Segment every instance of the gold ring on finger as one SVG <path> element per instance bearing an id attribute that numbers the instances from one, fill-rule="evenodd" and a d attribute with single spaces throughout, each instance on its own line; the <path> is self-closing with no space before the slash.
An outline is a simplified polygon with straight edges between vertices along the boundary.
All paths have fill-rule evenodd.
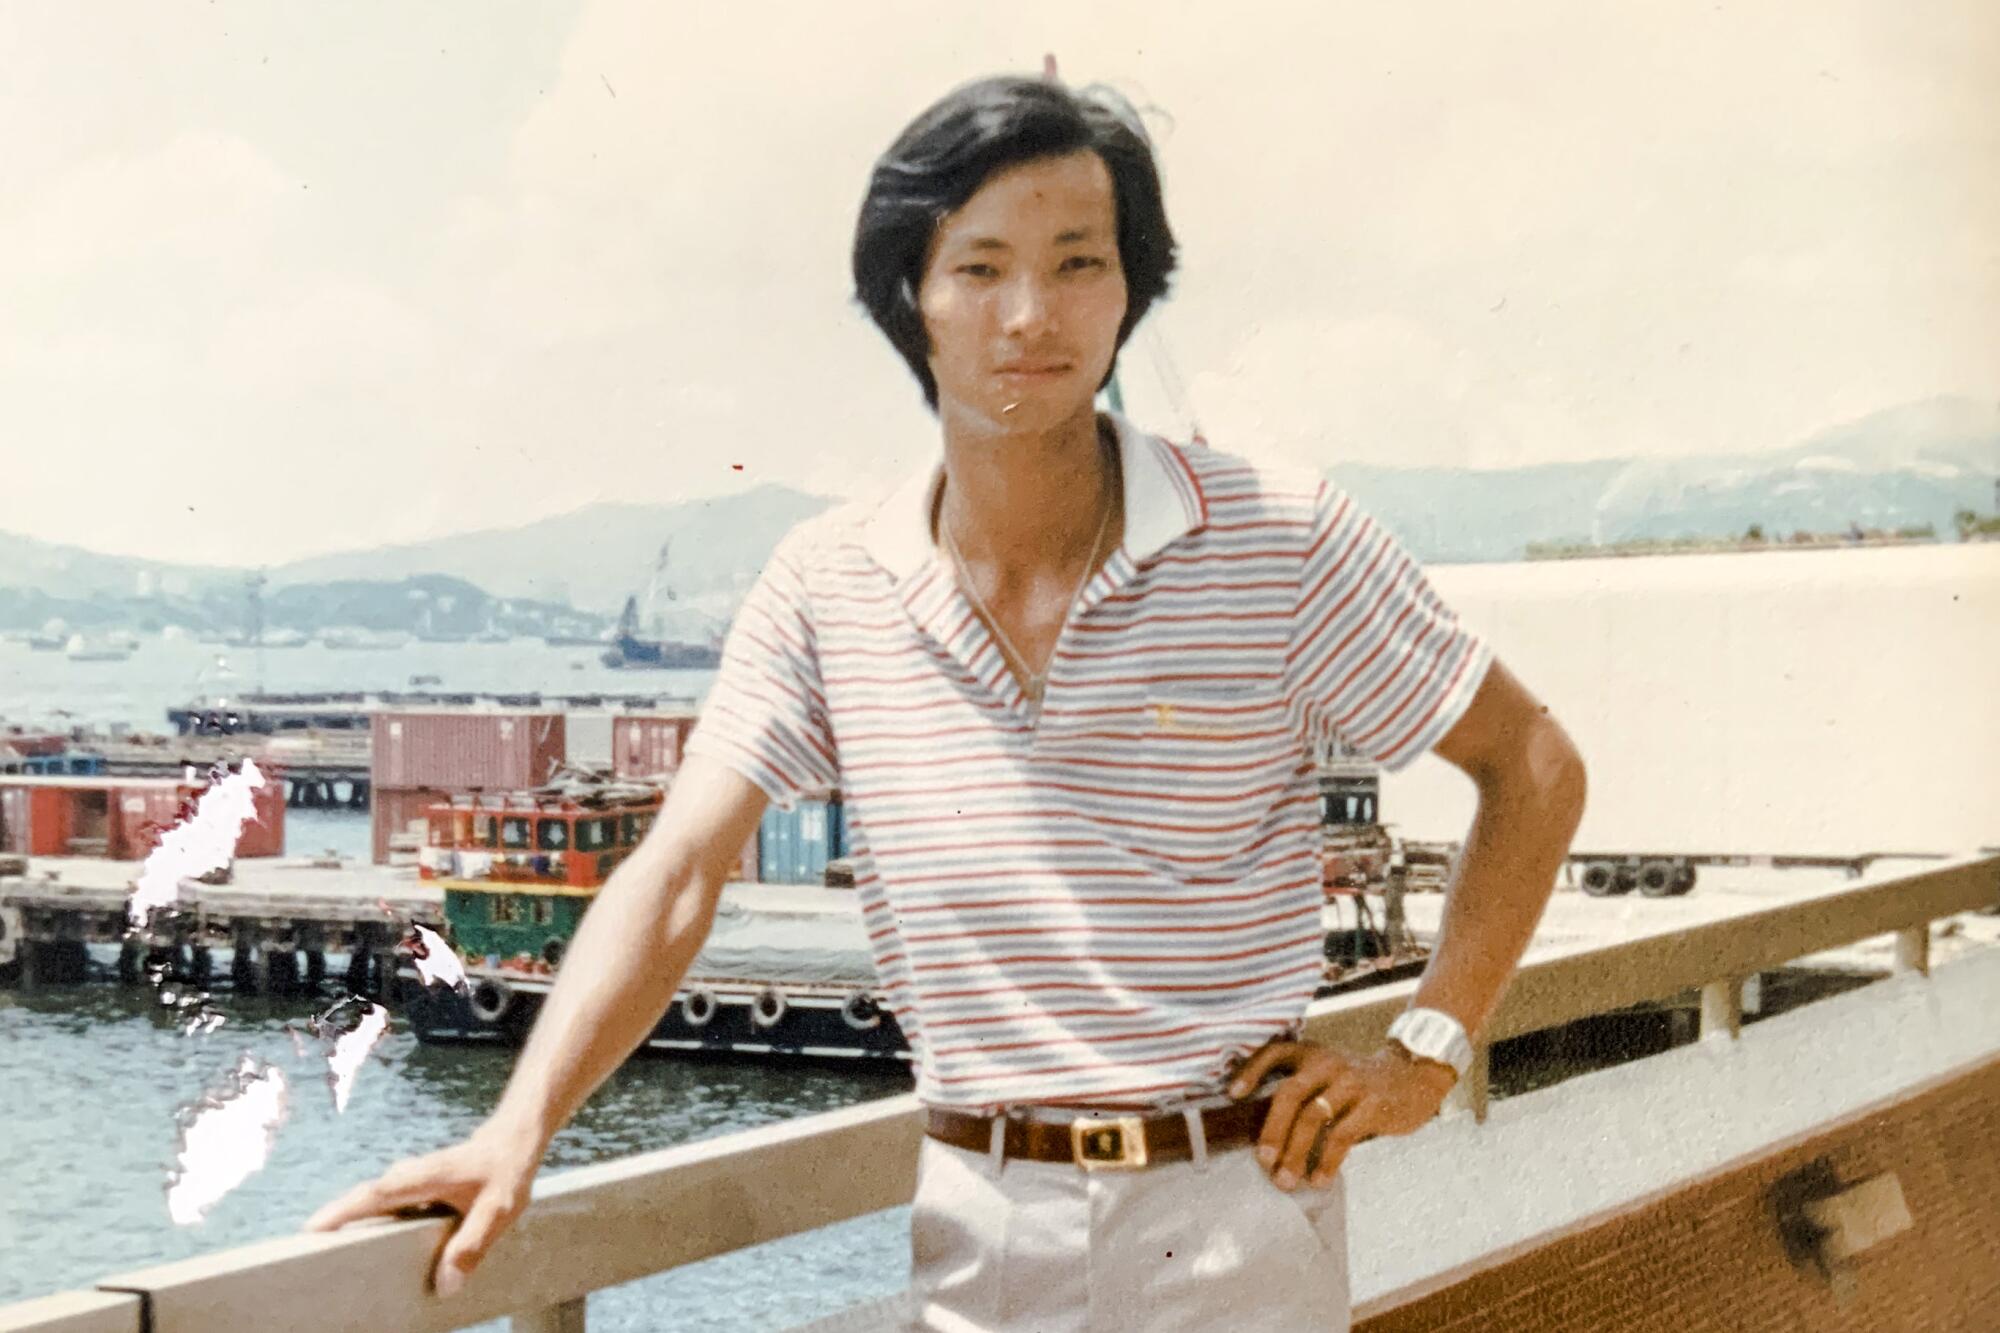
<path id="1" fill-rule="evenodd" d="M 1323 1094 L 1314 1096 L 1311 1103 L 1321 1109 L 1329 1120 L 1333 1119 L 1335 1112 L 1333 1107 Z"/>

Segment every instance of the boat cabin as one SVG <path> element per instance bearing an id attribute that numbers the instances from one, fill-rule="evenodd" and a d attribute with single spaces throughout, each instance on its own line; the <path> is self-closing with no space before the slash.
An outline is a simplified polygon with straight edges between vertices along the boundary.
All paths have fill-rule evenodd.
<path id="1" fill-rule="evenodd" d="M 555 965 L 594 893 L 648 833 L 663 803 L 663 789 L 651 783 L 618 781 L 563 785 L 499 795 L 462 796 L 433 805 L 426 811 L 427 839 L 419 854 L 419 877 L 440 882 L 445 894 L 445 915 L 454 944 L 467 956 L 498 966 L 526 966 L 532 970 Z"/>

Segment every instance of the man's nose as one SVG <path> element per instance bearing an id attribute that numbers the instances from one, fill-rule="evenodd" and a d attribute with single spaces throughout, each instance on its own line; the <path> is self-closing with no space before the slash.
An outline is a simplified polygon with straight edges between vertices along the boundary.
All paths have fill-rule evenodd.
<path id="1" fill-rule="evenodd" d="M 1008 332 L 1028 334 L 1044 331 L 1053 324 L 1055 316 L 1053 293 L 1041 278 L 1034 276 L 1021 276 L 1009 285 L 1003 301 L 1003 319 Z"/>

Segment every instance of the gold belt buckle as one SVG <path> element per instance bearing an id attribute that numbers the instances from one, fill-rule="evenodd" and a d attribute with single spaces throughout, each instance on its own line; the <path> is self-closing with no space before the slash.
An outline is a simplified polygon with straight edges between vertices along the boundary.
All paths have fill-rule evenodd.
<path id="1" fill-rule="evenodd" d="M 1148 1164 L 1143 1118 L 1135 1114 L 1108 1118 L 1080 1117 L 1071 1122 L 1073 1157 L 1085 1171 L 1137 1169 Z"/>

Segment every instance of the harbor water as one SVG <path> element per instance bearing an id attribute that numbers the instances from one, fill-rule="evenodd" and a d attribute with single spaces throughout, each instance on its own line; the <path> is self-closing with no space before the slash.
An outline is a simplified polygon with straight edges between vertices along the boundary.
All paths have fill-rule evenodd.
<path id="1" fill-rule="evenodd" d="M 654 695 L 699 699 L 714 676 L 710 671 L 632 670 L 605 668 L 593 646 L 551 647 L 538 638 L 491 644 L 411 642 L 399 648 L 371 650 L 331 649 L 315 642 L 288 648 L 249 649 L 148 635 L 126 661 L 71 661 L 61 652 L 35 651 L 17 640 L 0 640 L 0 720 L 21 724 L 126 724 L 145 731 L 168 730 L 167 707 L 214 694 L 236 696 L 261 686 L 269 692 L 370 691 Z M 436 676 L 440 683 L 412 686 L 414 676 Z"/>
<path id="2" fill-rule="evenodd" d="M 219 995 L 227 1020 L 219 1030 L 188 1037 L 147 988 L 92 984 L 23 993 L 0 990 L 0 1269 L 0 1304 L 90 1283 L 114 1273 L 291 1232 L 319 1205 L 405 1156 L 443 1147 L 468 1135 L 495 1104 L 512 1063 L 512 1051 L 420 1045 L 398 1021 L 362 1066 L 344 1113 L 336 1113 L 320 1054 L 297 1049 L 287 1028 L 302 1028 L 314 1002 Z M 592 1329 L 728 1331 L 789 1326 L 898 1290 L 907 1275 L 907 1209 L 896 1209 L 826 1230 L 725 1256 L 591 1296 Z M 553 1143 L 544 1170 L 602 1162 L 909 1090 L 901 1070 L 779 1066 L 641 1056 L 615 1074 Z M 195 1101 L 247 1053 L 267 1061 L 286 1077 L 288 1114 L 273 1140 L 269 1161 L 197 1223 L 177 1226 L 168 1215 L 166 1188 L 176 1152 L 175 1111 Z"/>

